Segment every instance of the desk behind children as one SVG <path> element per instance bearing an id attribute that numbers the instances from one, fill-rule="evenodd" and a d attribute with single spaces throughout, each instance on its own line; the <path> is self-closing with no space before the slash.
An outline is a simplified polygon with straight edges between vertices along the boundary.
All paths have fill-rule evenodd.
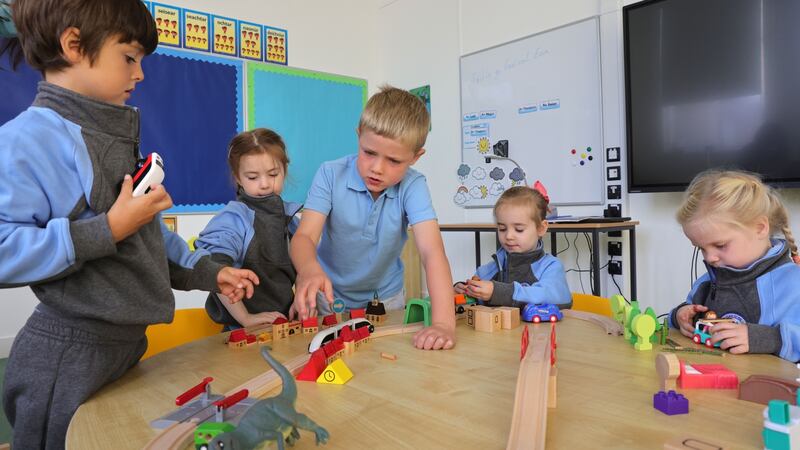
<path id="1" fill-rule="evenodd" d="M 510 428 L 518 368 L 521 328 L 491 333 L 475 332 L 459 320 L 456 332 L 458 345 L 449 352 L 427 352 L 413 349 L 410 334 L 376 338 L 345 360 L 355 377 L 340 387 L 298 381 L 297 411 L 309 414 L 332 435 L 325 449 L 382 448 L 504 448 Z M 760 448 L 763 405 L 736 400 L 736 390 L 682 390 L 691 403 L 689 415 L 668 417 L 652 408 L 652 396 L 660 386 L 654 362 L 657 351 L 635 351 L 619 337 L 607 336 L 602 329 L 588 322 L 568 318 L 557 324 L 558 407 L 548 411 L 546 448 L 587 448 L 587 441 L 594 448 L 661 448 L 663 443 L 679 435 L 707 436 L 711 429 L 725 429 L 708 437 L 725 448 Z M 212 386 L 215 392 L 227 392 L 268 369 L 256 346 L 234 352 L 221 344 L 222 336 L 215 336 L 162 353 L 139 364 L 121 379 L 100 391 L 76 412 L 67 435 L 68 449 L 140 449 L 156 434 L 147 423 L 173 409 L 175 397 L 207 376 L 215 377 Z M 798 371 L 793 364 L 769 355 L 745 355 L 720 357 L 682 354 L 678 356 L 691 362 L 720 363 L 737 372 L 741 380 L 752 374 L 766 374 L 793 379 Z M 273 343 L 273 353 L 282 363 L 305 351 L 309 337 L 298 336 Z M 303 431 L 299 444 L 310 449 L 314 437 Z M 673 330 L 671 338 L 685 345 L 693 345 Z M 392 312 L 388 322 L 400 323 L 401 312 Z M 398 360 L 381 359 L 380 352 L 396 354 Z"/>
<path id="2" fill-rule="evenodd" d="M 627 221 L 594 223 L 587 221 L 583 222 L 549 223 L 548 228 L 550 235 L 550 254 L 557 255 L 558 251 L 557 244 L 557 233 L 591 233 L 591 240 L 592 244 L 591 255 L 600 255 L 600 242 L 599 237 L 600 233 L 606 233 L 614 231 L 627 231 L 629 238 L 629 254 L 630 294 L 633 299 L 637 299 L 636 268 L 636 251 L 635 228 L 639 223 L 638 221 L 626 220 Z M 476 268 L 481 265 L 481 256 L 480 233 L 496 232 L 498 225 L 490 223 L 472 223 L 470 224 L 440 224 L 440 232 L 474 232 L 475 246 Z M 591 257 L 592 293 L 600 296 L 600 258 Z"/>

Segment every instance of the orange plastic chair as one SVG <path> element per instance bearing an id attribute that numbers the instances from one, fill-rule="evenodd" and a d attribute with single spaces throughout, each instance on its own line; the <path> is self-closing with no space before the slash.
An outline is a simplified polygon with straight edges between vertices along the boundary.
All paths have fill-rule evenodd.
<path id="1" fill-rule="evenodd" d="M 613 315 L 610 302 L 608 298 L 573 292 L 572 295 L 572 299 L 573 303 L 571 309 L 578 311 L 582 311 L 589 312 L 609 317 L 613 317 Z"/>
<path id="2" fill-rule="evenodd" d="M 148 348 L 142 359 L 145 359 L 167 350 L 192 341 L 217 334 L 222 331 L 222 325 L 213 322 L 208 316 L 204 308 L 176 309 L 173 321 L 168 324 L 158 324 L 149 326 L 145 332 L 148 339 Z"/>

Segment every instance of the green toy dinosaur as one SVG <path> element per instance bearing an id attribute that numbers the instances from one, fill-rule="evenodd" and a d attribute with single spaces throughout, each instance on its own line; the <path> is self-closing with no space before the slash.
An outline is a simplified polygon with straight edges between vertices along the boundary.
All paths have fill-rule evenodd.
<path id="1" fill-rule="evenodd" d="M 317 445 L 326 443 L 329 437 L 329 433 L 305 415 L 296 412 L 294 405 L 297 397 L 297 390 L 294 378 L 288 370 L 271 356 L 266 347 L 262 347 L 261 351 L 262 355 L 267 362 L 279 375 L 283 383 L 282 392 L 276 396 L 258 401 L 243 415 L 235 430 L 217 435 L 211 442 L 210 448 L 221 450 L 251 450 L 264 441 L 276 441 L 279 450 L 284 450 L 284 439 L 291 446 L 300 437 L 297 427 L 315 432 Z"/>

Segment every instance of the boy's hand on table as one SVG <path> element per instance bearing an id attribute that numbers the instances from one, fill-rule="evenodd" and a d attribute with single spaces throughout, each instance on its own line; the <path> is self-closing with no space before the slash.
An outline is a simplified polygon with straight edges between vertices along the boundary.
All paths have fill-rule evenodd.
<path id="1" fill-rule="evenodd" d="M 107 217 L 112 236 L 115 242 L 119 242 L 135 233 L 144 225 L 151 222 L 158 213 L 173 206 L 170 196 L 162 185 L 156 185 L 147 194 L 134 198 L 132 190 L 133 185 L 131 175 L 125 175 L 120 194 L 108 212 Z"/>
<path id="2" fill-rule="evenodd" d="M 259 279 L 255 273 L 247 269 L 240 269 L 229 267 L 225 267 L 217 273 L 217 284 L 221 294 L 225 295 L 233 304 L 245 298 L 251 298 L 254 290 L 254 285 L 259 285 Z"/>
<path id="3" fill-rule="evenodd" d="M 331 281 L 321 268 L 312 272 L 298 273 L 295 285 L 296 287 L 295 299 L 290 312 L 290 318 L 293 313 L 298 315 L 300 320 L 304 320 L 317 314 L 316 308 L 318 291 L 322 293 L 331 306 L 333 302 L 333 290 Z"/>
<path id="4" fill-rule="evenodd" d="M 415 348 L 429 350 L 450 349 L 454 347 L 455 343 L 455 329 L 444 325 L 434 323 L 432 326 L 424 328 L 415 334 L 413 339 Z"/>
<path id="5" fill-rule="evenodd" d="M 697 314 L 708 310 L 707 306 L 690 304 L 682 306 L 679 308 L 675 316 L 680 330 L 683 335 L 692 338 L 694 334 L 695 327 L 693 323 L 693 319 Z"/>
<path id="6" fill-rule="evenodd" d="M 486 280 L 488 281 L 471 279 L 468 283 L 466 287 L 466 293 L 470 296 L 478 299 L 484 301 L 489 301 L 493 293 L 494 285 L 492 281 Z"/>
<path id="7" fill-rule="evenodd" d="M 723 322 L 715 324 L 710 328 L 712 333 L 711 342 L 715 344 L 720 341 L 720 348 L 728 351 L 733 354 L 739 354 L 748 353 L 749 349 L 749 336 L 748 329 L 746 324 L 728 323 Z"/>

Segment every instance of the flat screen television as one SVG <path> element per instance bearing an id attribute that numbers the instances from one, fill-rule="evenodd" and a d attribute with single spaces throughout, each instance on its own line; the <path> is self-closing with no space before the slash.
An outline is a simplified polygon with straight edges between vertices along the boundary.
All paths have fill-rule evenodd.
<path id="1" fill-rule="evenodd" d="M 800 25 L 800 0 L 649 0 L 623 7 L 625 64 L 628 183 L 629 192 L 682 191 L 697 173 L 713 167 L 734 168 L 760 173 L 768 183 L 779 186 L 800 186 Z"/>

